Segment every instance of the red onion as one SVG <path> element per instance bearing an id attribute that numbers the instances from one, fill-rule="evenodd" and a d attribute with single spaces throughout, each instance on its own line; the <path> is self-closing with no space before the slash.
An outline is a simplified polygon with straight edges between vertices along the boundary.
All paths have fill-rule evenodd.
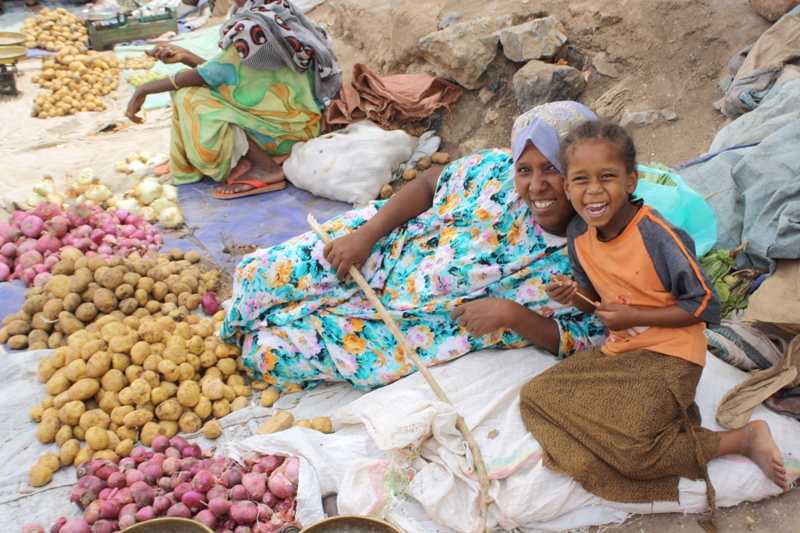
<path id="1" fill-rule="evenodd" d="M 44 527 L 40 525 L 36 524 L 28 524 L 23 526 L 21 533 L 45 533 Z"/>
<path id="2" fill-rule="evenodd" d="M 122 472 L 114 472 L 109 475 L 107 481 L 108 487 L 115 488 L 121 488 L 126 486 L 126 475 Z"/>
<path id="3" fill-rule="evenodd" d="M 27 269 L 33 267 L 34 265 L 42 263 L 43 259 L 42 254 L 35 250 L 26 251 L 20 255 L 19 260 L 19 264 L 23 266 L 23 268 Z M 35 248 L 35 240 L 34 243 Z"/>
<path id="4" fill-rule="evenodd" d="M 61 259 L 58 253 L 49 253 L 45 258 L 44 265 L 48 271 L 52 270 L 52 269 Z M 60 246 L 60 240 L 59 242 L 59 248 Z"/>
<path id="5" fill-rule="evenodd" d="M 227 495 L 228 491 L 226 487 L 220 484 L 215 484 L 210 490 L 205 493 L 209 501 L 215 498 L 220 498 L 227 499 Z"/>
<path id="6" fill-rule="evenodd" d="M 116 464 L 111 463 L 106 465 L 102 466 L 95 471 L 95 475 L 103 480 L 107 480 L 110 475 L 114 472 L 118 471 Z"/>
<path id="7" fill-rule="evenodd" d="M 28 213 L 24 211 L 13 211 L 9 217 L 9 224 L 19 226 L 24 219 L 24 218 L 28 216 Z"/>
<path id="8" fill-rule="evenodd" d="M 96 494 L 99 494 L 102 489 L 105 488 L 105 482 L 98 477 L 90 474 L 86 474 L 78 479 L 77 485 L 81 488 L 85 488 L 90 490 Z"/>
<path id="9" fill-rule="evenodd" d="M 261 521 L 268 519 L 272 516 L 273 512 L 271 508 L 267 505 L 263 503 L 257 503 L 258 513 L 258 520 Z"/>
<path id="10" fill-rule="evenodd" d="M 0 248 L 0 252 L 3 256 L 8 257 L 14 259 L 17 255 L 17 247 L 13 243 L 9 242 L 4 244 Z"/>
<path id="11" fill-rule="evenodd" d="M 165 476 L 160 478 L 159 478 L 156 484 L 159 488 L 166 492 L 170 490 L 171 490 L 171 477 Z"/>
<path id="12" fill-rule="evenodd" d="M 248 499 L 256 501 L 261 499 L 266 491 L 266 474 L 253 472 L 243 475 L 242 484 L 244 486 L 248 496 Z"/>
<path id="13" fill-rule="evenodd" d="M 299 471 L 300 461 L 298 457 L 289 457 L 285 462 L 283 466 L 284 468 L 284 474 L 287 479 L 296 486 L 298 485 L 299 481 Z"/>
<path id="14" fill-rule="evenodd" d="M 170 476 L 181 470 L 180 469 L 181 463 L 179 459 L 175 457 L 167 457 L 163 462 L 161 466 L 163 473 Z"/>
<path id="15" fill-rule="evenodd" d="M 11 273 L 10 269 L 8 265 L 0 262 L 0 281 L 6 281 L 9 277 Z"/>
<path id="16" fill-rule="evenodd" d="M 36 273 L 35 269 L 31 268 L 27 268 L 22 271 L 20 278 L 24 281 L 26 285 L 30 286 L 35 279 Z"/>
<path id="17" fill-rule="evenodd" d="M 20 229 L 23 235 L 30 238 L 37 238 L 41 235 L 44 228 L 44 221 L 39 217 L 35 215 L 30 215 L 25 217 L 20 225 Z"/>
<path id="18" fill-rule="evenodd" d="M 92 533 L 111 533 L 115 532 L 119 530 L 118 522 L 115 520 L 99 520 L 93 524 L 91 529 Z"/>
<path id="19" fill-rule="evenodd" d="M 95 500 L 89 504 L 84 513 L 83 518 L 89 525 L 93 524 L 97 521 L 102 518 L 102 506 L 103 502 L 100 500 Z"/>
<path id="20" fill-rule="evenodd" d="M 119 515 L 120 519 L 127 515 L 134 516 L 138 512 L 139 508 L 134 502 L 129 504 L 125 505 L 121 508 Z"/>
<path id="21" fill-rule="evenodd" d="M 131 487 L 135 482 L 141 482 L 145 480 L 145 474 L 137 470 L 130 470 L 125 473 L 127 487 Z"/>
<path id="22" fill-rule="evenodd" d="M 181 502 L 189 508 L 192 512 L 196 512 L 201 509 L 201 508 L 206 501 L 206 498 L 204 494 L 195 490 L 191 490 L 184 493 L 181 497 Z"/>
<path id="23" fill-rule="evenodd" d="M 145 506 L 152 505 L 155 497 L 155 489 L 140 481 L 135 483 L 131 487 L 131 491 L 137 505 L 141 508 Z"/>
<path id="24" fill-rule="evenodd" d="M 98 245 L 102 243 L 105 236 L 105 232 L 101 229 L 97 228 L 91 231 L 89 237 L 92 241 Z"/>
<path id="25" fill-rule="evenodd" d="M 238 501 L 229 507 L 229 515 L 238 525 L 254 523 L 258 517 L 258 508 L 255 503 L 248 501 Z"/>
<path id="26" fill-rule="evenodd" d="M 262 472 L 269 474 L 275 470 L 283 463 L 284 459 L 281 457 L 274 455 L 267 455 L 259 460 L 255 466 Z"/>
<path id="27" fill-rule="evenodd" d="M 160 496 L 155 499 L 152 508 L 156 515 L 162 515 L 174 504 L 168 497 L 164 496 Z"/>
<path id="28" fill-rule="evenodd" d="M 271 491 L 266 491 L 261 501 L 265 504 L 272 508 L 276 506 L 278 502 L 277 498 Z"/>
<path id="29" fill-rule="evenodd" d="M 182 436 L 176 435 L 170 439 L 170 446 L 179 450 L 183 450 L 182 449 L 189 444 Z"/>
<path id="30" fill-rule="evenodd" d="M 14 224 L 10 224 L 6 222 L 1 224 L 0 225 L 0 235 L 7 244 L 15 242 L 19 239 L 22 234 L 18 226 Z"/>
<path id="31" fill-rule="evenodd" d="M 167 514 L 168 517 L 191 518 L 191 512 L 188 507 L 182 503 L 178 503 L 168 509 Z"/>
<path id="32" fill-rule="evenodd" d="M 98 499 L 103 500 L 105 500 L 109 498 L 114 490 L 115 489 L 111 488 L 105 487 L 98 495 Z"/>
<path id="33" fill-rule="evenodd" d="M 215 516 L 219 516 L 223 515 L 228 512 L 229 507 L 231 506 L 231 502 L 230 502 L 224 498 L 219 497 L 209 500 L 208 504 L 208 508 Z"/>
<path id="34" fill-rule="evenodd" d="M 194 457 L 196 459 L 202 459 L 203 455 L 201 447 L 197 444 L 190 444 L 181 449 L 184 458 Z"/>
<path id="35" fill-rule="evenodd" d="M 171 446 L 166 449 L 164 453 L 165 453 L 166 458 L 174 458 L 181 459 L 181 451 L 176 448 Z"/>
<path id="36" fill-rule="evenodd" d="M 91 533 L 91 528 L 89 523 L 82 519 L 73 519 L 68 521 L 63 525 L 59 531 L 59 533 Z"/>
<path id="37" fill-rule="evenodd" d="M 234 501 L 239 501 L 247 499 L 247 494 L 245 488 L 241 485 L 236 485 L 230 489 L 230 499 Z"/>
<path id="38" fill-rule="evenodd" d="M 110 499 L 118 503 L 123 506 L 134 502 L 133 495 L 129 487 L 122 487 L 124 488 L 117 489 L 116 492 Z"/>
<path id="39" fill-rule="evenodd" d="M 156 518 L 156 514 L 151 506 L 146 506 L 139 510 L 135 515 L 138 522 L 142 522 L 150 520 Z"/>
<path id="40" fill-rule="evenodd" d="M 238 525 L 234 531 L 234 533 L 252 533 L 252 529 L 249 526 L 245 525 Z"/>
<path id="41" fill-rule="evenodd" d="M 95 213 L 93 207 L 82 202 L 81 204 L 72 206 L 67 210 L 66 215 L 70 224 L 74 227 L 76 227 L 87 224 L 89 217 Z"/>
<path id="42" fill-rule="evenodd" d="M 206 292 L 202 298 L 202 304 L 204 312 L 209 315 L 214 315 L 219 309 L 219 304 L 217 300 L 215 292 Z"/>
<path id="43" fill-rule="evenodd" d="M 149 464 L 145 469 L 145 480 L 147 483 L 152 485 L 156 483 L 157 480 L 163 476 L 163 472 L 161 468 L 157 465 L 153 464 Z"/>
<path id="44" fill-rule="evenodd" d="M 61 208 L 55 203 L 50 201 L 46 201 L 38 204 L 32 213 L 44 221 L 50 220 L 51 219 L 62 214 Z"/>
<path id="45" fill-rule="evenodd" d="M 137 464 L 147 459 L 147 454 L 148 454 L 147 450 L 143 447 L 140 446 L 135 448 L 131 452 L 130 457 L 136 460 Z"/>
<path id="46" fill-rule="evenodd" d="M 137 521 L 134 515 L 127 515 L 120 518 L 118 522 L 119 528 L 123 530 L 136 524 Z"/>
<path id="47" fill-rule="evenodd" d="M 203 510 L 196 514 L 194 519 L 209 528 L 213 530 L 216 526 L 216 517 L 211 511 L 207 510 Z"/>
<path id="48" fill-rule="evenodd" d="M 188 457 L 181 460 L 181 470 L 187 471 L 191 471 L 192 468 L 197 465 L 197 461 L 198 460 L 193 457 Z"/>
<path id="49" fill-rule="evenodd" d="M 27 239 L 23 238 L 16 242 L 17 249 L 16 252 L 18 257 L 29 251 L 36 251 L 36 245 L 38 241 L 34 239 Z"/>
<path id="50" fill-rule="evenodd" d="M 60 531 L 63 526 L 67 521 L 66 517 L 59 517 L 54 525 L 50 528 L 50 533 L 60 533 Z"/>
<path id="51" fill-rule="evenodd" d="M 181 501 L 184 494 L 192 490 L 193 490 L 193 486 L 189 483 L 184 482 L 179 484 L 174 488 L 173 493 L 178 500 Z"/>
<path id="52" fill-rule="evenodd" d="M 67 233 L 69 229 L 69 222 L 67 218 L 63 216 L 56 216 L 46 222 L 45 225 L 46 229 L 53 235 L 59 238 L 64 237 Z"/>
<path id="53" fill-rule="evenodd" d="M 197 491 L 205 493 L 214 486 L 215 480 L 213 476 L 208 472 L 204 470 L 200 470 L 194 477 L 192 481 L 192 485 Z"/>
<path id="54" fill-rule="evenodd" d="M 136 467 L 136 460 L 130 457 L 125 458 L 121 459 L 119 464 L 120 472 L 126 472 L 131 469 Z"/>
<path id="55" fill-rule="evenodd" d="M 116 210 L 114 214 L 120 222 L 124 224 L 129 215 L 129 212 L 125 210 Z"/>
<path id="56" fill-rule="evenodd" d="M 84 251 L 84 252 L 88 250 L 94 245 L 93 241 L 87 237 L 85 238 L 79 238 L 75 240 L 73 246 L 79 250 Z M 90 255 L 84 254 L 88 257 Z"/>
<path id="57" fill-rule="evenodd" d="M 152 439 L 151 446 L 154 452 L 158 452 L 163 453 L 170 447 L 169 438 L 163 435 L 158 435 Z"/>
<path id="58" fill-rule="evenodd" d="M 101 500 L 101 518 L 110 519 L 115 519 L 118 517 L 121 507 L 120 505 L 115 502 L 111 500 Z"/>
<path id="59" fill-rule="evenodd" d="M 49 252 L 54 253 L 59 251 L 61 247 L 61 243 L 59 239 L 52 235 L 48 235 L 46 234 L 39 237 L 37 241 L 36 248 L 40 253 L 44 253 Z"/>

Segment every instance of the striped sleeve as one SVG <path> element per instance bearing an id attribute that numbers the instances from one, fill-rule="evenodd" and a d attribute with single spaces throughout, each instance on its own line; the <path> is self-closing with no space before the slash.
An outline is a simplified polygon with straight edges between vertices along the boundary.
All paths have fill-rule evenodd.
<path id="1" fill-rule="evenodd" d="M 651 208 L 638 225 L 646 248 L 661 282 L 666 290 L 670 291 L 678 300 L 676 304 L 681 308 L 707 323 L 716 324 L 720 323 L 721 306 L 715 290 L 710 280 L 696 259 L 694 242 L 684 230 L 673 225 L 661 216 L 658 212 Z"/>

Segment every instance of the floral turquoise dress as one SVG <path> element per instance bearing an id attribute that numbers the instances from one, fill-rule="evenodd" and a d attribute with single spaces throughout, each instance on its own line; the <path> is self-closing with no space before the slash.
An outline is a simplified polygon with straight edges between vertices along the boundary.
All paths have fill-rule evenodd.
<path id="1" fill-rule="evenodd" d="M 449 164 L 440 177 L 432 208 L 391 232 L 377 243 L 361 271 L 427 366 L 443 363 L 482 348 L 521 348 L 529 343 L 509 329 L 475 338 L 449 317 L 458 304 L 481 298 L 492 297 L 511 299 L 557 322 L 560 330 L 559 359 L 605 340 L 604 326 L 593 316 L 550 300 L 544 288 L 555 274 L 571 274 L 565 239 L 542 232 L 510 179 L 511 153 L 507 150 L 487 150 Z M 222 338 L 241 345 L 245 366 L 270 383 L 288 392 L 311 387 L 325 381 L 345 381 L 358 388 L 369 389 L 385 385 L 416 371 L 414 364 L 405 358 L 395 339 L 355 282 L 340 283 L 323 255 L 324 243 L 311 231 L 274 247 L 258 251 L 244 258 L 235 273 L 232 305 L 222 326 Z M 350 233 L 370 219 L 385 202 L 379 202 L 334 218 L 322 226 L 335 237 Z"/>

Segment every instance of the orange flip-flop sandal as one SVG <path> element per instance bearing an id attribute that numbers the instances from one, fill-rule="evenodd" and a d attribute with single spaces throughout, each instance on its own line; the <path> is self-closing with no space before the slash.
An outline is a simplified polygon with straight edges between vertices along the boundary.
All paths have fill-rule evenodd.
<path id="1" fill-rule="evenodd" d="M 255 180 L 237 180 L 232 183 L 235 184 L 245 184 L 250 185 L 255 188 L 249 190 L 237 193 L 226 194 L 216 189 L 212 194 L 214 198 L 222 200 L 228 200 L 248 196 L 277 191 L 286 188 L 286 180 L 274 183 L 266 183 Z"/>

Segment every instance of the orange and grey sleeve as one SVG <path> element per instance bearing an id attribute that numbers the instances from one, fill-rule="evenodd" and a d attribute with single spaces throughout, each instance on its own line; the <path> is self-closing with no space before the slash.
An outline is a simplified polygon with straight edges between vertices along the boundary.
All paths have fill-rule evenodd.
<path id="1" fill-rule="evenodd" d="M 661 282 L 666 290 L 670 291 L 678 300 L 676 305 L 707 323 L 718 324 L 721 318 L 721 306 L 713 285 L 695 257 L 695 248 L 693 240 L 684 230 L 673 225 L 652 209 L 638 224 L 646 248 Z"/>

